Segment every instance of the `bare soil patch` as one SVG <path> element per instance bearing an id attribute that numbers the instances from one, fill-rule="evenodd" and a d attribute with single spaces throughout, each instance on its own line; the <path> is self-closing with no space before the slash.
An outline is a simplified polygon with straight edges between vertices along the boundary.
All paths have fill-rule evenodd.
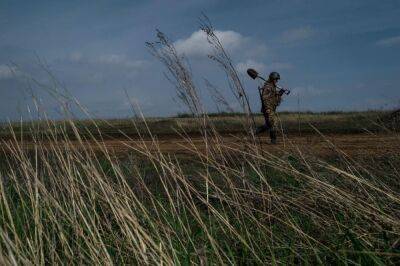
<path id="1" fill-rule="evenodd" d="M 305 154 L 325 157 L 341 153 L 351 156 L 381 156 L 394 154 L 398 153 L 400 146 L 400 137 L 394 133 L 382 134 L 371 134 L 365 133 L 363 134 L 333 134 L 327 135 L 309 134 L 301 136 L 292 135 L 290 136 L 279 136 L 278 145 L 271 145 L 267 136 L 263 136 L 259 137 L 261 146 L 264 151 L 279 154 L 299 150 Z M 141 147 L 145 147 L 150 150 L 159 150 L 164 153 L 188 155 L 195 150 L 203 151 L 206 144 L 203 138 L 196 136 L 192 136 L 186 140 L 172 135 L 169 139 L 164 137 L 159 140 L 107 140 L 95 142 L 93 141 L 85 141 L 81 143 L 78 141 L 72 141 L 68 144 L 64 142 L 45 142 L 45 146 L 72 145 L 77 149 L 85 147 L 91 146 L 93 150 L 100 150 L 106 147 L 109 152 L 116 153 L 120 155 L 137 149 Z M 233 149 L 242 148 L 246 143 L 245 136 L 239 135 L 225 135 L 218 141 L 223 143 L 223 145 Z M 33 149 L 35 145 L 33 142 L 20 143 L 24 149 Z M 208 144 L 212 145 L 213 141 Z"/>

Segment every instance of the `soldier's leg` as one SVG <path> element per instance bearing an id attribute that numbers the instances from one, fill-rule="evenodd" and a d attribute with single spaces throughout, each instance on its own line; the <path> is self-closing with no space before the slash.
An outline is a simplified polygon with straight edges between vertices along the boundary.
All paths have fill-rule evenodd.
<path id="1" fill-rule="evenodd" d="M 258 127 L 257 126 L 256 133 L 257 134 L 259 134 L 263 132 L 267 131 L 268 127 L 264 124 L 262 125 Z"/>
<path id="2" fill-rule="evenodd" d="M 261 126 L 257 127 L 256 132 L 256 134 L 258 134 L 266 131 L 270 128 L 270 124 L 268 116 L 268 113 L 264 113 L 264 117 L 265 123 Z"/>
<path id="3" fill-rule="evenodd" d="M 277 140 L 276 131 L 272 130 L 270 130 L 270 134 L 271 144 L 277 144 Z"/>
<path id="4" fill-rule="evenodd" d="M 277 142 L 277 137 L 278 125 L 278 121 L 277 116 L 274 110 L 270 110 L 269 115 L 269 120 L 271 125 L 270 130 L 270 134 L 271 144 L 276 144 Z"/>

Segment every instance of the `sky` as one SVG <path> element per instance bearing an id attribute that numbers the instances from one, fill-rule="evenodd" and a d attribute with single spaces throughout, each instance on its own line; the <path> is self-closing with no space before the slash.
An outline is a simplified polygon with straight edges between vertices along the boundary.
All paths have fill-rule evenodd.
<path id="1" fill-rule="evenodd" d="M 259 112 L 260 105 L 257 87 L 260 83 L 250 79 L 245 73 L 247 68 L 254 68 L 264 76 L 273 71 L 278 71 L 281 75 L 280 85 L 291 89 L 292 93 L 285 98 L 278 110 L 339 111 L 400 108 L 400 0 L 338 0 L 334 1 L 312 0 L 272 0 L 258 1 L 214 0 L 193 0 L 79 1 L 40 1 L 0 0 L 0 121 L 37 118 L 36 109 L 52 118 L 62 118 L 61 106 L 65 101 L 53 97 L 47 88 L 57 88 L 61 94 L 67 94 L 75 99 L 94 117 L 109 118 L 124 118 L 132 116 L 132 103 L 137 104 L 144 115 L 163 117 L 189 111 L 178 101 L 174 87 L 165 76 L 166 67 L 149 53 L 144 42 L 156 40 L 156 29 L 161 30 L 172 40 L 178 52 L 186 57 L 191 67 L 194 80 L 204 106 L 209 112 L 224 111 L 213 102 L 205 85 L 205 79 L 216 85 L 234 108 L 239 108 L 231 92 L 224 72 L 206 56 L 211 52 L 204 35 L 199 30 L 199 18 L 203 12 L 209 17 L 222 43 L 230 55 L 247 91 L 253 110 Z M 84 117 L 83 112 L 77 111 L 77 117 Z"/>

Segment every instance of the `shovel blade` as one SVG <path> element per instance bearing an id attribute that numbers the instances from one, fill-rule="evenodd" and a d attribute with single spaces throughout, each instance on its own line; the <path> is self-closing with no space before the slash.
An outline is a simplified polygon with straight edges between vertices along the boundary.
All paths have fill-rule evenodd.
<path id="1" fill-rule="evenodd" d="M 252 79 L 256 79 L 258 76 L 258 72 L 256 70 L 249 68 L 248 70 L 247 68 L 247 73 Z"/>

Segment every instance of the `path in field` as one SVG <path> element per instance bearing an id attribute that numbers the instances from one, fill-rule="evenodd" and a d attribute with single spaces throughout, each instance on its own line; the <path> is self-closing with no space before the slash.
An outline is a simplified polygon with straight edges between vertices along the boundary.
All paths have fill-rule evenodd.
<path id="1" fill-rule="evenodd" d="M 266 136 L 261 137 L 261 145 L 264 150 L 273 153 L 281 153 L 299 150 L 303 153 L 318 156 L 328 156 L 338 154 L 337 150 L 351 156 L 380 156 L 394 154 L 400 155 L 400 135 L 390 134 L 373 134 L 365 133 L 363 134 L 352 134 L 330 135 L 321 136 L 316 134 L 302 136 L 294 135 L 283 138 L 280 135 L 277 145 L 271 145 Z M 146 149 L 155 150 L 159 150 L 164 153 L 183 154 L 189 155 L 194 150 L 205 150 L 205 145 L 204 140 L 200 137 L 191 137 L 191 144 L 181 138 L 173 137 L 158 140 L 156 146 L 152 141 L 148 140 L 143 141 L 137 140 L 108 140 L 96 143 L 93 141 L 86 142 L 82 145 L 77 141 L 72 141 L 72 145 L 78 148 L 86 148 L 90 146 L 95 150 L 99 150 L 106 147 L 108 151 L 114 152 L 120 155 L 138 149 L 142 149 L 146 145 Z M 222 138 L 223 145 L 233 148 L 243 149 L 244 142 L 243 137 L 239 136 L 229 135 Z M 53 146 L 65 145 L 65 142 L 51 143 L 46 141 L 45 146 L 50 149 Z M 23 149 L 32 149 L 34 145 L 28 142 L 23 144 Z M 8 146 L 4 142 L 1 146 Z"/>
<path id="2" fill-rule="evenodd" d="M 277 145 L 271 145 L 266 137 L 261 137 L 261 144 L 264 150 L 275 152 L 289 151 L 298 148 L 304 152 L 322 156 L 334 154 L 339 150 L 349 155 L 361 155 L 365 156 L 372 155 L 376 155 L 399 154 L 400 150 L 400 136 L 392 134 L 379 134 L 379 135 L 364 133 L 366 134 L 349 134 L 320 136 L 318 135 L 294 136 L 289 136 L 285 138 L 279 137 Z M 163 152 L 172 153 L 190 153 L 188 146 L 191 149 L 195 148 L 201 150 L 205 148 L 204 140 L 200 137 L 196 137 L 191 140 L 193 144 L 188 144 L 186 140 L 175 138 L 158 140 L 159 147 L 154 146 L 151 141 L 145 141 L 146 146 L 152 149 L 159 149 Z M 136 147 L 144 143 L 137 141 L 120 141 L 110 140 L 105 142 L 106 147 L 118 152 L 123 152 L 129 150 L 129 146 Z M 223 144 L 232 147 L 240 147 L 244 140 L 238 136 L 223 136 Z"/>

